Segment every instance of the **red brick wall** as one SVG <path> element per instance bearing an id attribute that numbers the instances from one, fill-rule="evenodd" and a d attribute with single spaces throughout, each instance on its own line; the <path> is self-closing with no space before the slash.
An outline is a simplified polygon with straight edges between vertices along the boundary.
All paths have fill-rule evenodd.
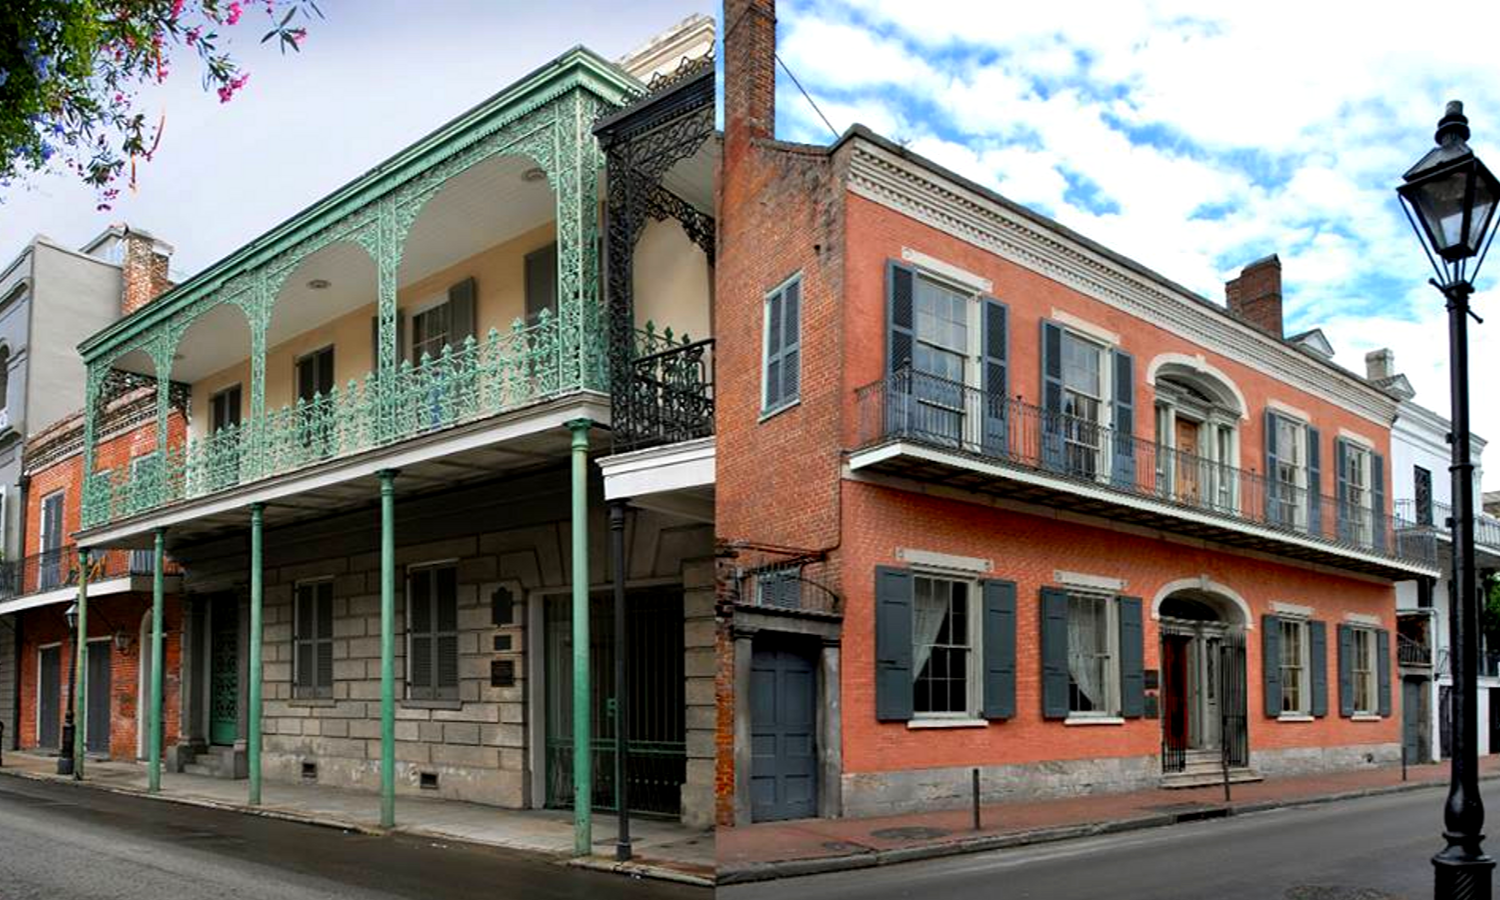
<path id="1" fill-rule="evenodd" d="M 90 644 L 91 655 L 107 647 L 111 655 L 111 720 L 110 757 L 135 760 L 137 752 L 137 722 L 141 655 L 150 653 L 149 626 L 145 645 L 140 641 L 142 620 L 151 607 L 150 594 L 130 593 L 95 597 L 89 603 L 88 630 L 89 640 L 124 635 L 126 646 L 122 649 L 115 642 Z M 37 747 L 38 652 L 44 645 L 62 643 L 61 705 L 66 705 L 73 655 L 64 617 L 65 606 L 57 604 L 26 611 L 19 615 L 23 638 L 20 667 L 21 716 L 19 726 L 19 739 L 22 749 Z M 166 596 L 163 611 L 164 632 L 163 747 L 174 745 L 180 732 L 181 603 L 177 595 Z"/>
<path id="2" fill-rule="evenodd" d="M 1294 747 L 1388 743 L 1398 740 L 1398 719 L 1359 723 L 1338 716 L 1335 628 L 1347 612 L 1378 615 L 1383 627 L 1395 632 L 1393 588 L 1387 584 L 1231 554 L 1223 551 L 868 484 L 844 482 L 844 510 L 848 521 L 860 524 L 848 532 L 843 546 L 845 611 L 842 650 L 843 760 L 846 773 L 947 766 L 1011 764 L 1049 760 L 1158 754 L 1161 738 L 1159 719 L 1127 720 L 1126 725 L 1074 727 L 1041 718 L 1038 598 L 1041 586 L 1055 584 L 1056 569 L 1125 580 L 1124 595 L 1143 598 L 1146 668 L 1159 667 L 1159 633 L 1150 612 L 1155 595 L 1170 582 L 1204 576 L 1237 592 L 1249 605 L 1252 619 L 1247 637 L 1251 752 Z M 895 556 L 900 547 L 989 559 L 994 562 L 993 576 L 1017 582 L 1017 718 L 985 728 L 911 731 L 902 723 L 882 723 L 875 720 L 873 590 L 876 565 L 906 565 Z M 1261 683 L 1260 616 L 1270 613 L 1273 600 L 1313 607 L 1313 617 L 1327 622 L 1329 640 L 1327 657 L 1330 715 L 1308 723 L 1286 723 L 1264 718 Z"/>

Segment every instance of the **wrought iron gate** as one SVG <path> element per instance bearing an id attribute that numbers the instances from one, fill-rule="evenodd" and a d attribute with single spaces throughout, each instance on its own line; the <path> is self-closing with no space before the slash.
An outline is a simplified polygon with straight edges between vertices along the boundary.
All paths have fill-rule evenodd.
<path id="1" fill-rule="evenodd" d="M 1162 749 L 1163 771 L 1169 773 L 1185 771 L 1188 746 L 1188 694 L 1186 672 L 1188 638 L 1177 635 L 1164 635 L 1162 641 L 1161 678 L 1162 714 Z"/>
<path id="2" fill-rule="evenodd" d="M 631 812 L 674 817 L 680 814 L 680 790 L 686 776 L 683 599 L 679 588 L 656 588 L 627 594 L 627 627 L 630 742 L 627 774 Z M 545 615 L 547 661 L 546 760 L 546 806 L 556 808 L 572 808 L 573 790 L 571 607 L 566 601 L 548 602 Z M 591 597 L 590 616 L 593 784 L 592 801 L 594 809 L 615 810 L 614 626 L 612 596 L 602 594 Z"/>
<path id="3" fill-rule="evenodd" d="M 1219 741 L 1224 765 L 1231 768 L 1247 766 L 1249 762 L 1246 646 L 1244 632 L 1229 632 L 1216 639 L 1219 712 Z M 1168 634 L 1162 639 L 1161 678 L 1163 703 L 1162 722 L 1162 766 L 1165 773 L 1184 772 L 1186 768 L 1191 729 L 1189 725 L 1190 707 L 1194 698 L 1190 697 L 1190 681 L 1186 673 L 1192 657 L 1189 651 L 1190 638 Z"/>
<path id="4" fill-rule="evenodd" d="M 1229 768 L 1244 767 L 1249 765 L 1246 642 L 1244 632 L 1229 632 L 1220 641 L 1220 704 L 1221 726 L 1220 732 L 1224 767 Z"/>

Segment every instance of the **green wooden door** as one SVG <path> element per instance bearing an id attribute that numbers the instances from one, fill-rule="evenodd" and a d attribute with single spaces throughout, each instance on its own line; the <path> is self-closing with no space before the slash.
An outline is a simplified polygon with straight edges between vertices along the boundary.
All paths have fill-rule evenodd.
<path id="1" fill-rule="evenodd" d="M 216 744 L 231 745 L 238 739 L 238 705 L 239 695 L 238 672 L 238 608 L 234 597 L 216 599 L 213 603 L 210 618 L 210 742 Z"/>

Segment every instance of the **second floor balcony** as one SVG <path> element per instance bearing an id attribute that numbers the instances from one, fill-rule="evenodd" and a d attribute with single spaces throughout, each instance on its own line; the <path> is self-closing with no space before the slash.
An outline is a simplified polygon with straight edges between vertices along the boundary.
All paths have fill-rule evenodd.
<path id="1" fill-rule="evenodd" d="M 1431 541 L 1409 538 L 1407 526 L 1377 505 L 1369 492 L 1362 503 L 1332 497 L 1088 421 L 905 368 L 859 390 L 856 397 L 858 441 L 850 456 L 851 470 L 911 478 L 1112 519 L 1221 543 L 1398 579 L 1433 573 L 1436 560 Z"/>
<path id="2" fill-rule="evenodd" d="M 40 605 L 64 602 L 76 595 L 83 568 L 76 546 L 69 545 L 0 563 L 0 611 L 11 612 Z M 154 551 L 121 549 L 91 552 L 87 565 L 91 595 L 151 590 L 155 571 Z M 174 591 L 181 569 L 168 558 L 163 570 Z"/>
<path id="3" fill-rule="evenodd" d="M 1451 543 L 1454 511 L 1451 505 L 1438 502 L 1419 504 L 1410 499 L 1398 499 L 1395 504 L 1396 511 L 1410 540 L 1428 540 L 1444 546 Z M 1500 518 L 1483 512 L 1475 512 L 1474 527 L 1476 550 L 1494 565 L 1500 565 Z"/>

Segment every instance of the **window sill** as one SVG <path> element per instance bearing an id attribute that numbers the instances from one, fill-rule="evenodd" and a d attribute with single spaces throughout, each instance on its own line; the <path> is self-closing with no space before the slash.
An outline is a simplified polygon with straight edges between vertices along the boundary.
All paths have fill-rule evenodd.
<path id="1" fill-rule="evenodd" d="M 1308 714 L 1292 713 L 1283 713 L 1277 717 L 1277 721 L 1281 722 L 1298 723 L 1306 723 L 1315 721 L 1314 717 Z"/>
<path id="2" fill-rule="evenodd" d="M 800 406 L 800 397 L 770 409 L 763 410 L 758 417 L 757 424 L 763 423 L 787 411 Z"/>
<path id="3" fill-rule="evenodd" d="M 403 708 L 438 710 L 460 710 L 463 706 L 463 702 L 459 700 L 422 700 L 404 699 L 398 702 Z"/>
<path id="4" fill-rule="evenodd" d="M 1121 726 L 1125 725 L 1125 718 L 1118 716 L 1073 716 L 1063 720 L 1064 726 Z"/>
<path id="5" fill-rule="evenodd" d="M 955 728 L 985 728 L 990 724 L 987 720 L 974 718 L 915 718 L 907 722 L 908 730 Z"/>
<path id="6" fill-rule="evenodd" d="M 1356 713 L 1350 717 L 1351 721 L 1362 722 L 1379 722 L 1384 720 L 1384 717 L 1378 714 L 1364 713 Z"/>

